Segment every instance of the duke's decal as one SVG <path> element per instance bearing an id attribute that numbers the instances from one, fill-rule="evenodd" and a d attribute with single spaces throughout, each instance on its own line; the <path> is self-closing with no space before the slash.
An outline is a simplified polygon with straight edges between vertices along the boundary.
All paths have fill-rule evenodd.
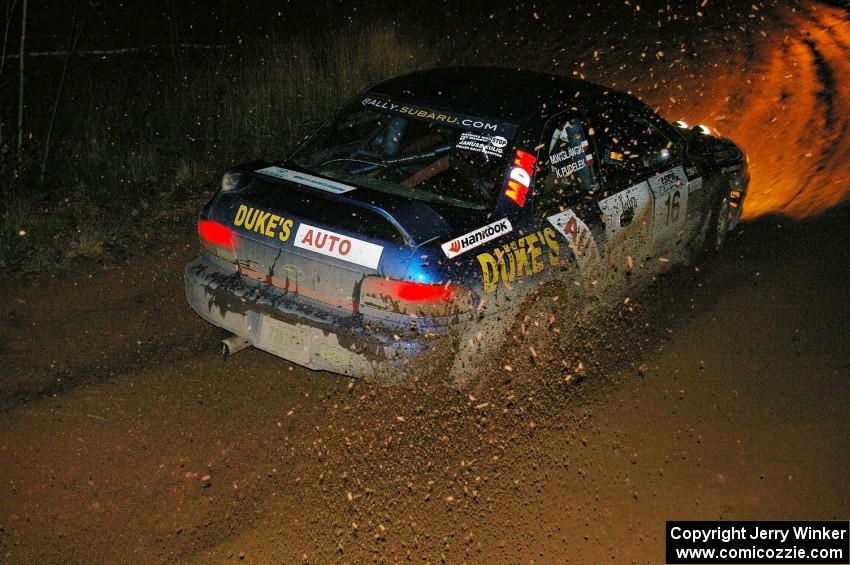
<path id="1" fill-rule="evenodd" d="M 500 157 L 504 154 L 504 150 L 508 143 L 507 139 L 501 136 L 492 136 L 470 132 L 462 133 L 459 141 L 456 146 L 457 149 L 478 152 L 488 156 Z"/>
<path id="2" fill-rule="evenodd" d="M 330 180 L 307 174 L 275 166 L 271 166 L 255 171 L 259 173 L 304 185 L 335 194 L 339 194 L 354 190 L 354 187 Z"/>
<path id="3" fill-rule="evenodd" d="M 493 293 L 498 287 L 500 282 L 508 286 L 517 279 L 527 275 L 533 276 L 543 271 L 547 263 L 553 267 L 558 265 L 560 249 L 557 240 L 557 235 L 552 228 L 547 227 L 542 230 L 517 239 L 493 249 L 489 252 L 480 253 L 477 258 L 482 270 L 482 277 L 485 293 Z M 541 257 L 545 252 L 547 256 L 546 262 Z"/>
<path id="4" fill-rule="evenodd" d="M 572 210 L 567 210 L 546 219 L 564 236 L 575 256 L 580 272 L 587 274 L 595 274 L 600 262 L 600 257 L 596 242 L 589 228 Z"/>
<path id="5" fill-rule="evenodd" d="M 508 219 L 504 218 L 459 237 L 442 245 L 442 249 L 448 258 L 453 258 L 471 249 L 475 248 L 512 231 L 512 225 Z"/>
<path id="6" fill-rule="evenodd" d="M 515 153 L 513 161 L 505 188 L 504 195 L 521 207 L 525 205 L 526 198 L 533 174 L 536 161 L 536 157 L 532 154 L 518 149 Z"/>
<path id="7" fill-rule="evenodd" d="M 246 230 L 255 232 L 270 238 L 276 238 L 282 241 L 287 241 L 290 236 L 293 224 L 293 220 L 284 218 L 284 217 L 247 206 L 243 204 L 238 207 L 233 222 L 233 226 L 242 227 Z"/>
<path id="8" fill-rule="evenodd" d="M 300 248 L 360 265 L 373 269 L 377 268 L 384 247 L 372 243 L 319 228 L 302 223 L 299 227 L 295 236 L 294 246 Z"/>

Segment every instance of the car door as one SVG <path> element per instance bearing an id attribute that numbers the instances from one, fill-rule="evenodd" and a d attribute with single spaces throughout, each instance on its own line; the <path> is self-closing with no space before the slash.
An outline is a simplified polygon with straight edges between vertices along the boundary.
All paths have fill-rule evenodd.
<path id="1" fill-rule="evenodd" d="M 599 106 L 592 116 L 596 142 L 600 156 L 600 168 L 605 186 L 605 193 L 598 203 L 605 225 L 605 250 L 608 262 L 613 266 L 632 270 L 636 267 L 653 271 L 658 265 L 656 259 L 666 251 L 670 242 L 681 235 L 687 208 L 687 178 L 681 162 L 683 149 L 680 141 L 659 127 L 655 117 L 648 109 L 626 104 L 609 103 Z"/>
<path id="2" fill-rule="evenodd" d="M 598 212 L 598 201 L 600 193 L 599 174 L 586 120 L 583 116 L 573 113 L 561 113 L 550 119 L 544 127 L 538 154 L 538 164 L 535 185 L 535 215 L 541 225 L 552 225 L 568 246 L 581 279 L 597 280 L 601 274 L 602 258 L 597 242 L 605 229 Z"/>
<path id="3" fill-rule="evenodd" d="M 685 169 L 683 139 L 672 127 L 655 114 L 648 111 L 636 115 L 636 122 L 645 141 L 642 148 L 643 159 L 654 174 L 648 178 L 653 200 L 652 252 L 655 257 L 674 259 L 690 239 L 690 229 L 698 220 L 701 201 L 701 190 L 702 182 L 700 178 L 689 179 Z M 693 205 L 692 200 L 696 200 L 697 207 Z"/>

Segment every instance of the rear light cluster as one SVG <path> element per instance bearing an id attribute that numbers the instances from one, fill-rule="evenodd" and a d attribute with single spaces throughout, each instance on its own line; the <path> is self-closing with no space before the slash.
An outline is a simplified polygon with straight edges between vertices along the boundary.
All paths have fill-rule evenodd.
<path id="1" fill-rule="evenodd" d="M 430 284 L 392 279 L 375 276 L 368 276 L 363 279 L 360 295 L 360 304 L 405 315 L 427 317 L 443 317 L 471 311 L 471 296 L 467 290 L 451 284 Z"/>
<path id="2" fill-rule="evenodd" d="M 236 249 L 239 243 L 239 239 L 234 230 L 220 223 L 210 220 L 200 219 L 198 222 L 198 232 L 202 246 L 210 252 L 223 259 L 230 262 L 236 262 Z"/>
<path id="3" fill-rule="evenodd" d="M 472 308 L 471 296 L 468 290 L 452 284 L 432 284 L 392 279 L 376 276 L 365 276 L 360 289 L 360 304 L 387 311 L 410 316 L 423 317 L 444 317 L 469 312 Z M 240 244 L 239 236 L 233 229 L 218 222 L 200 218 L 198 222 L 198 232 L 202 246 L 211 253 L 229 262 L 236 263 L 236 251 Z"/>

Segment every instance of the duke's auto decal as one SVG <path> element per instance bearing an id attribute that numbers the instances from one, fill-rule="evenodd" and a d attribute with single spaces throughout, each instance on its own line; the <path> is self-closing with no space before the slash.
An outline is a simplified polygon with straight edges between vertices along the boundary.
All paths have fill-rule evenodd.
<path id="1" fill-rule="evenodd" d="M 512 225 L 508 219 L 504 218 L 459 237 L 442 245 L 442 249 L 448 258 L 453 258 L 467 251 L 499 237 L 512 231 Z"/>
<path id="2" fill-rule="evenodd" d="M 234 217 L 233 224 L 238 227 L 242 227 L 246 230 L 255 232 L 270 238 L 277 238 L 284 242 L 289 239 L 293 225 L 293 220 L 285 218 L 279 215 L 250 207 L 243 204 L 239 206 Z"/>
<path id="3" fill-rule="evenodd" d="M 477 257 L 482 270 L 482 279 L 485 293 L 494 292 L 498 287 L 500 282 L 508 287 L 518 278 L 525 276 L 533 276 L 543 271 L 548 263 L 552 267 L 558 266 L 560 249 L 555 230 L 549 227 L 545 227 L 540 231 L 524 236 L 486 252 L 480 253 Z"/>
<path id="4" fill-rule="evenodd" d="M 373 269 L 377 268 L 384 247 L 372 243 L 319 228 L 302 223 L 297 230 L 294 243 L 295 247 L 309 250 L 314 252 Z"/>

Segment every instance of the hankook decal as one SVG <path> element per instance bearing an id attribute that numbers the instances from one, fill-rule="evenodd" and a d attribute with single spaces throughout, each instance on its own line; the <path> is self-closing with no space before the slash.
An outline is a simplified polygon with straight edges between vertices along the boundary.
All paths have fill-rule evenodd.
<path id="1" fill-rule="evenodd" d="M 448 258 L 453 258 L 512 231 L 512 225 L 508 219 L 504 218 L 463 235 L 441 245 L 442 249 Z"/>

